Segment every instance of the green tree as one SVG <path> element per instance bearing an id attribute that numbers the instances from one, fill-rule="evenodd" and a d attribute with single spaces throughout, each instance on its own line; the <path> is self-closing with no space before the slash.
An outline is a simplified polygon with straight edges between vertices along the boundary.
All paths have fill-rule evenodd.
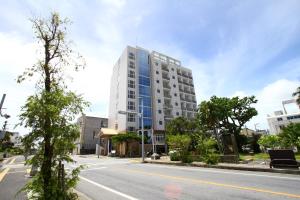
<path id="1" fill-rule="evenodd" d="M 196 129 L 196 125 L 195 121 L 191 120 L 186 119 L 188 118 L 182 117 L 178 117 L 169 121 L 166 126 L 166 133 L 169 135 L 175 135 L 180 134 L 178 135 L 190 134 L 190 133 L 195 131 Z"/>
<path id="2" fill-rule="evenodd" d="M 173 119 L 167 123 L 166 128 L 167 140 L 170 135 L 189 135 L 189 136 L 191 139 L 189 150 L 194 150 L 197 144 L 196 141 L 197 143 L 196 137 L 199 135 L 203 135 L 204 133 L 199 125 L 195 119 L 188 119 L 184 117 L 178 117 Z"/>
<path id="3" fill-rule="evenodd" d="M 250 106 L 258 101 L 253 96 L 240 98 L 238 97 L 229 98 L 225 97 L 220 97 L 212 96 L 209 101 L 203 101 L 199 106 L 198 113 L 197 117 L 201 126 L 207 130 L 211 130 L 216 136 L 220 132 L 224 133 L 228 132 L 234 134 L 239 150 L 241 150 L 243 143 L 243 139 L 240 134 L 242 128 L 252 117 L 257 115 L 257 112 L 255 108 Z"/>
<path id="4" fill-rule="evenodd" d="M 82 97 L 68 90 L 64 78 L 64 71 L 73 66 L 77 72 L 79 68 L 84 66 L 84 61 L 80 56 L 75 54 L 70 47 L 71 43 L 66 38 L 66 32 L 69 19 L 61 19 L 58 13 L 52 13 L 49 19 L 36 18 L 32 20 L 34 32 L 40 46 L 40 52 L 41 58 L 39 58 L 36 64 L 26 70 L 17 80 L 19 83 L 33 76 L 37 76 L 36 90 L 35 94 L 29 97 L 22 108 L 20 116 L 21 121 L 20 125 L 31 128 L 31 132 L 23 139 L 25 148 L 30 148 L 37 144 L 38 147 L 37 152 L 29 162 L 31 164 L 40 168 L 40 170 L 30 183 L 23 189 L 32 191 L 36 199 L 71 199 L 77 196 L 71 192 L 70 188 L 74 187 L 78 179 L 79 168 L 74 169 L 70 174 L 68 174 L 62 182 L 58 178 L 59 162 L 72 162 L 69 152 L 74 148 L 74 141 L 79 135 L 79 128 L 73 122 L 76 116 L 81 113 L 88 104 Z"/>
<path id="5" fill-rule="evenodd" d="M 296 88 L 298 89 L 293 93 L 293 96 L 297 96 L 297 100 L 296 101 L 299 106 L 300 106 L 300 87 Z"/>
<path id="6" fill-rule="evenodd" d="M 279 135 L 264 135 L 260 137 L 258 141 L 258 143 L 265 151 L 268 148 L 274 149 L 279 148 L 281 147 L 280 140 L 278 136 Z"/>
<path id="7" fill-rule="evenodd" d="M 179 159 L 183 162 L 190 162 L 192 161 L 189 155 L 190 154 L 189 149 L 188 151 L 191 141 L 191 140 L 190 136 L 183 134 L 178 134 L 176 135 L 169 135 L 168 138 L 167 142 L 171 151 L 175 151 L 179 153 Z"/>
<path id="8" fill-rule="evenodd" d="M 279 137 L 281 141 L 283 146 L 286 147 L 298 147 L 296 148 L 300 149 L 300 123 L 290 123 L 290 124 L 283 128 L 281 134 L 280 132 Z"/>

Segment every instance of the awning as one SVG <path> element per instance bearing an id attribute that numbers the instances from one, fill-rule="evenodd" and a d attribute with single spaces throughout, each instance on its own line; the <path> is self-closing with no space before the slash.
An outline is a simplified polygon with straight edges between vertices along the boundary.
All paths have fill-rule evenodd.
<path id="1" fill-rule="evenodd" d="M 97 134 L 101 137 L 99 138 L 103 137 L 107 137 L 117 135 L 119 134 L 117 130 L 108 128 L 101 128 L 99 134 Z"/>

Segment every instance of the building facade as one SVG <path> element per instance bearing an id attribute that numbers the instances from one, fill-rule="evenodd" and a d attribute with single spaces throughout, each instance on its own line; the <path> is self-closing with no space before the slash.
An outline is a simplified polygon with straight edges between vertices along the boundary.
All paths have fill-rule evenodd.
<path id="1" fill-rule="evenodd" d="M 98 135 L 101 128 L 107 128 L 108 124 L 108 119 L 106 118 L 102 118 L 83 115 L 77 119 L 77 124 L 79 125 L 80 129 L 80 136 L 77 140 L 76 143 L 76 148 L 74 153 L 79 154 L 94 154 L 96 150 L 96 144 L 100 143 L 99 139 L 100 140 Z"/>
<path id="2" fill-rule="evenodd" d="M 287 126 L 288 124 L 293 123 L 300 123 L 300 112 L 296 113 L 292 113 L 290 114 L 284 113 L 281 111 L 276 111 L 273 116 L 268 116 L 267 119 L 271 134 L 278 134 L 281 132 L 282 128 Z"/>
<path id="3" fill-rule="evenodd" d="M 136 131 L 141 129 L 141 119 L 143 121 L 145 132 L 150 137 L 154 135 L 155 144 L 160 144 L 164 145 L 164 136 L 163 132 L 168 121 L 176 117 L 182 116 L 191 119 L 195 117 L 197 105 L 192 74 L 191 70 L 182 66 L 180 61 L 160 53 L 154 51 L 150 52 L 140 47 L 133 47 L 127 46 L 118 60 L 113 69 L 113 73 L 111 81 L 109 114 L 108 127 L 120 131 Z M 137 115 L 143 110 L 143 118 Z M 125 111 L 121 115 L 119 111 Z"/>

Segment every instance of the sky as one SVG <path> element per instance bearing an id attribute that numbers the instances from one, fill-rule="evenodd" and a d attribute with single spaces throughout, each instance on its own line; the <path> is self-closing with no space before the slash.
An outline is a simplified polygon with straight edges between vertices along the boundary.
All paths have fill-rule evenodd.
<path id="1" fill-rule="evenodd" d="M 19 122 L 20 109 L 28 96 L 34 93 L 34 79 L 17 85 L 16 79 L 26 68 L 32 66 L 37 61 L 37 40 L 35 39 L 30 18 L 39 17 L 48 18 L 51 12 L 59 12 L 61 17 L 70 19 L 72 23 L 68 28 L 68 38 L 74 42 L 73 49 L 79 52 L 85 59 L 87 63 L 86 68 L 78 73 L 72 73 L 73 80 L 69 85 L 71 89 L 84 96 L 92 105 L 84 112 L 91 116 L 108 117 L 110 80 L 113 66 L 127 45 L 138 46 L 163 53 L 181 61 L 182 65 L 193 70 L 195 89 L 198 104 L 214 95 L 230 97 L 237 96 L 243 97 L 253 95 L 257 96 L 258 102 L 255 106 L 259 114 L 246 125 L 250 128 L 254 128 L 254 124 L 260 129 L 268 129 L 266 116 L 277 110 L 282 110 L 281 100 L 291 99 L 293 93 L 300 84 L 300 2 L 291 0 L 282 1 L 272 0 L 219 1 L 207 0 L 166 1 L 154 0 L 92 0 L 88 1 L 80 0 L 69 1 L 65 0 L 40 1 L 36 0 L 14 0 L 6 1 L 2 0 L 0 8 L 0 94 L 7 93 L 3 113 L 7 113 L 12 116 L 8 121 L 8 128 L 13 131 L 18 131 L 24 134 L 27 130 L 22 127 L 15 127 Z M 288 112 L 294 112 L 299 111 L 296 105 L 288 105 Z M 5 118 L 0 118 L 0 127 L 3 123 Z"/>

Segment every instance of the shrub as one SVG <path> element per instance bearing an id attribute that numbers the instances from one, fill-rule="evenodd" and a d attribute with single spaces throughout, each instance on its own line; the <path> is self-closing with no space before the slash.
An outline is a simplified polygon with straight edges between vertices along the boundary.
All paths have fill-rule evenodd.
<path id="1" fill-rule="evenodd" d="M 196 147 L 198 152 L 201 156 L 203 161 L 208 164 L 217 164 L 219 161 L 219 157 L 220 159 L 218 152 L 217 154 L 216 145 L 217 143 L 215 139 L 211 138 L 206 138 L 202 136 L 199 136 L 198 139 L 198 143 Z"/>
<path id="2" fill-rule="evenodd" d="M 176 151 L 171 151 L 169 152 L 170 160 L 173 161 L 179 161 L 180 160 L 179 153 Z"/>
<path id="3" fill-rule="evenodd" d="M 267 148 L 271 148 L 274 149 L 279 148 L 281 147 L 281 143 L 279 137 L 276 135 L 264 135 L 263 137 L 262 135 L 258 141 L 258 143 L 265 151 Z"/>
<path id="4" fill-rule="evenodd" d="M 178 135 L 169 135 L 167 139 L 167 142 L 171 150 L 174 150 L 178 152 L 180 161 L 185 162 L 190 162 L 190 155 L 188 149 L 191 142 L 191 138 L 187 135 L 182 135 L 176 134 Z"/>

